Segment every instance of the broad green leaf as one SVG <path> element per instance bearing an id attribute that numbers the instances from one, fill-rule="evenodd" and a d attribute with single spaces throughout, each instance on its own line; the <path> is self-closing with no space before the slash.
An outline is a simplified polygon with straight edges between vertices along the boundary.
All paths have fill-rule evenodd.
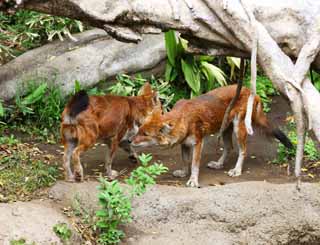
<path id="1" fill-rule="evenodd" d="M 187 50 L 188 46 L 188 41 L 184 39 L 181 37 L 178 38 L 177 51 L 177 55 L 180 56 Z"/>
<path id="2" fill-rule="evenodd" d="M 175 32 L 172 30 L 171 30 L 165 33 L 165 42 L 168 59 L 172 66 L 175 67 L 176 63 L 175 60 L 177 56 L 177 43 L 175 35 Z"/>
<path id="3" fill-rule="evenodd" d="M 0 102 L 0 117 L 3 117 L 5 113 L 3 105 L 1 101 Z"/>
<path id="4" fill-rule="evenodd" d="M 201 69 L 202 73 L 204 74 L 206 79 L 207 79 L 207 89 L 208 91 L 213 89 L 214 87 L 214 77 L 213 79 L 212 74 L 207 71 L 207 69 L 202 66 Z"/>
<path id="5" fill-rule="evenodd" d="M 196 58 L 200 61 L 206 61 L 211 62 L 215 59 L 214 58 L 213 56 L 203 55 L 201 55 Z"/>
<path id="6" fill-rule="evenodd" d="M 47 84 L 45 83 L 43 83 L 35 90 L 26 97 L 21 101 L 21 104 L 26 105 L 34 104 L 35 102 L 39 101 L 43 97 L 45 93 L 47 88 Z"/>
<path id="7" fill-rule="evenodd" d="M 240 63 L 241 59 L 240 58 L 232 57 L 228 57 L 226 58 L 229 65 L 231 66 L 231 64 L 235 65 L 239 70 L 240 68 Z"/>
<path id="8" fill-rule="evenodd" d="M 79 81 L 77 80 L 75 80 L 74 89 L 75 89 L 75 93 L 79 92 L 81 89 L 81 85 Z"/>
<path id="9" fill-rule="evenodd" d="M 213 79 L 218 82 L 220 86 L 224 86 L 227 85 L 224 72 L 219 68 L 214 65 L 211 64 L 205 61 L 203 61 L 202 60 L 201 65 L 207 71 L 208 75 L 211 79 Z"/>
<path id="10" fill-rule="evenodd" d="M 200 92 L 200 74 L 199 72 L 195 72 L 195 67 L 191 64 L 186 62 L 182 59 L 181 58 L 181 63 L 183 74 L 184 72 L 185 79 L 190 87 L 197 96 Z"/>
<path id="11" fill-rule="evenodd" d="M 171 74 L 173 69 L 172 64 L 171 66 L 170 62 L 167 61 L 166 65 L 165 76 L 165 80 L 167 81 L 171 81 L 170 78 L 171 78 Z"/>

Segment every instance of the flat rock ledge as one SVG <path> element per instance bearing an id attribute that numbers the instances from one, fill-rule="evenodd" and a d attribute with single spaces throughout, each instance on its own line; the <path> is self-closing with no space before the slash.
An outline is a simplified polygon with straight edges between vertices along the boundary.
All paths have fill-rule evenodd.
<path id="1" fill-rule="evenodd" d="M 202 188 L 197 189 L 157 185 L 149 189 L 147 193 L 133 201 L 133 222 L 125 226 L 127 236 L 123 244 L 170 245 L 187 244 L 274 244 L 320 244 L 320 183 L 303 183 L 301 191 L 297 191 L 294 184 L 273 184 L 265 182 L 243 182 L 228 185 Z M 75 199 L 88 210 L 93 211 L 97 209 L 97 182 L 68 183 L 60 181 L 48 191 L 50 200 L 41 201 L 37 200 L 26 203 L 19 202 L 10 204 L 0 204 L 0 244 L 9 244 L 10 239 L 22 237 L 37 244 L 59 244 L 59 240 L 52 231 L 52 226 L 58 222 L 70 222 L 60 211 L 62 207 L 72 206 Z M 74 244 L 80 244 L 79 238 L 74 234 Z"/>

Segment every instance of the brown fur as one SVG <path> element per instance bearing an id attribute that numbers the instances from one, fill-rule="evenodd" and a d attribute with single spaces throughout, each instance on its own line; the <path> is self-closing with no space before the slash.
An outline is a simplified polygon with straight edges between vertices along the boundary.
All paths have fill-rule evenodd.
<path id="1" fill-rule="evenodd" d="M 75 179 L 83 181 L 83 172 L 80 160 L 80 154 L 94 145 L 99 138 L 105 140 L 110 151 L 106 154 L 106 172 L 109 177 L 115 177 L 116 172 L 111 169 L 111 164 L 116 151 L 119 145 L 131 154 L 132 159 L 136 157 L 127 141 L 133 136 L 135 128 L 143 123 L 145 118 L 152 113 L 153 109 L 157 107 L 162 108 L 156 92 L 152 91 L 150 84 L 146 83 L 142 88 L 139 96 L 129 97 L 111 95 L 99 96 L 89 96 L 89 102 L 88 107 L 73 118 L 70 117 L 72 98 L 62 113 L 61 132 L 61 136 L 64 147 L 64 160 L 65 176 L 67 180 L 72 181 Z M 71 171 L 70 165 L 71 155 L 74 162 L 74 175 Z"/>
<path id="2" fill-rule="evenodd" d="M 133 140 L 133 145 L 138 146 L 163 145 L 169 145 L 182 144 L 182 156 L 185 162 L 189 160 L 192 151 L 192 173 L 187 185 L 194 186 L 198 186 L 198 176 L 201 154 L 203 143 L 203 138 L 208 135 L 217 132 L 220 128 L 227 107 L 236 92 L 236 86 L 232 85 L 213 90 L 205 94 L 190 100 L 179 100 L 170 112 L 162 114 L 160 110 L 154 113 L 140 128 L 138 133 Z M 239 149 L 239 156 L 236 168 L 229 171 L 229 176 L 237 176 L 241 174 L 242 162 L 246 154 L 246 145 L 247 133 L 244 121 L 246 113 L 247 101 L 250 95 L 250 90 L 246 88 L 242 88 L 239 98 L 230 113 L 227 124 L 229 127 L 225 132 L 223 136 L 225 152 L 218 162 L 210 162 L 208 166 L 214 168 L 222 168 L 227 152 L 232 146 L 232 126 L 229 124 L 233 123 Z M 254 100 L 253 114 L 252 118 L 254 123 L 263 128 L 269 133 L 273 132 L 263 111 L 262 104 L 260 99 L 257 95 Z M 189 167 L 185 167 L 183 171 L 182 170 L 176 171 L 176 176 L 185 176 Z"/>

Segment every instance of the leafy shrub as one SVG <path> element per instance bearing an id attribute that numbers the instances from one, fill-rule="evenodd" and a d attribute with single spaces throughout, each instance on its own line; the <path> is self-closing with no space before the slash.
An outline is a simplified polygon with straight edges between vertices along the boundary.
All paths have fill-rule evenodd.
<path id="1" fill-rule="evenodd" d="M 25 10 L 19 10 L 13 14 L 4 13 L 0 11 L 0 64 L 5 62 L 9 59 L 15 57 L 28 50 L 37 47 L 46 42 L 58 38 L 61 40 L 66 36 L 73 39 L 71 33 L 79 32 L 83 31 L 84 28 L 81 22 L 76 20 L 44 14 L 33 11 Z"/>
<path id="2" fill-rule="evenodd" d="M 63 241 L 68 241 L 71 237 L 72 233 L 67 224 L 65 223 L 59 223 L 55 225 L 54 224 L 53 230 L 58 237 Z"/>
<path id="3" fill-rule="evenodd" d="M 117 180 L 110 182 L 103 178 L 100 178 L 99 193 L 99 202 L 101 209 L 96 212 L 96 215 L 98 220 L 96 224 L 99 232 L 98 244 L 118 244 L 124 235 L 123 231 L 119 229 L 119 225 L 127 223 L 132 220 L 131 213 L 132 209 L 131 206 L 132 198 L 143 194 L 146 190 L 147 186 L 155 184 L 155 178 L 159 175 L 167 171 L 167 168 L 161 164 L 155 163 L 152 165 L 148 165 L 152 158 L 151 155 L 142 154 L 139 158 L 141 162 L 141 165 L 131 173 L 130 177 L 125 181 L 129 187 L 127 188 L 121 187 Z"/>
<path id="4" fill-rule="evenodd" d="M 155 79 L 153 76 L 149 79 L 144 78 L 140 75 L 133 77 L 126 75 L 122 74 L 117 76 L 117 83 L 109 87 L 108 90 L 110 93 L 125 96 L 137 96 L 138 92 L 145 82 L 149 81 L 153 89 L 157 90 L 159 94 L 159 97 L 162 102 L 164 108 L 166 109 L 172 107 L 176 101 L 187 96 L 184 90 L 180 90 L 174 86 L 173 86 L 168 82 L 166 82 L 160 79 Z"/>
<path id="5" fill-rule="evenodd" d="M 291 160 L 295 158 L 297 143 L 296 126 L 292 118 L 293 117 L 289 117 L 291 120 L 288 125 L 288 129 L 289 129 L 287 134 L 294 147 L 294 149 L 287 149 L 286 147 L 279 143 L 277 151 L 278 152 L 278 156 L 276 160 L 273 161 L 276 163 L 287 163 Z M 310 136 L 309 137 L 307 133 L 304 148 L 304 160 L 308 162 L 315 162 L 320 161 L 320 153 L 315 143 Z"/>
<path id="6" fill-rule="evenodd" d="M 184 80 L 191 89 L 191 96 L 201 94 L 202 92 L 211 90 L 216 87 L 226 85 L 225 73 L 211 62 L 215 59 L 209 56 L 195 56 L 186 52 L 188 44 L 186 40 L 180 37 L 177 37 L 175 32 L 171 30 L 165 33 L 165 40 L 168 60 L 166 65 L 165 80 L 168 81 L 176 81 L 179 83 L 184 83 Z"/>
<path id="7" fill-rule="evenodd" d="M 260 97 L 262 101 L 264 110 L 265 112 L 269 112 L 271 109 L 271 104 L 272 100 L 271 96 L 278 95 L 280 95 L 274 87 L 271 81 L 266 76 L 262 75 L 258 75 L 257 77 L 256 84 L 256 89 L 257 93 Z M 250 76 L 246 76 L 244 83 L 245 86 L 250 87 Z"/>
<path id="8" fill-rule="evenodd" d="M 314 85 L 319 92 L 320 92 L 320 74 L 314 71 L 312 71 L 312 73 Z M 309 76 L 310 78 L 310 75 Z"/>

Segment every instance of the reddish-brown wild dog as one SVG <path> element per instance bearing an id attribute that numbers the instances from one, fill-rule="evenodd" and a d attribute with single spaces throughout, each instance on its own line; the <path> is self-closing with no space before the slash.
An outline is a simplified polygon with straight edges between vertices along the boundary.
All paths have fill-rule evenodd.
<path id="1" fill-rule="evenodd" d="M 153 109 L 161 106 L 157 92 L 153 91 L 149 83 L 146 83 L 141 89 L 138 96 L 127 97 L 123 96 L 108 95 L 102 96 L 88 96 L 85 91 L 81 91 L 74 95 L 65 108 L 62 114 L 61 131 L 62 142 L 64 146 L 64 155 L 63 160 L 66 180 L 71 181 L 77 180 L 83 182 L 83 169 L 80 160 L 80 154 L 95 144 L 99 138 L 106 141 L 108 148 L 106 154 L 105 167 L 106 175 L 112 178 L 117 177 L 117 172 L 111 168 L 112 161 L 118 146 L 129 152 L 129 156 L 132 160 L 136 160 L 136 154 L 129 144 L 129 140 L 138 132 L 138 125 L 142 124 L 147 116 L 152 114 Z M 72 172 L 70 164 L 72 159 L 74 163 L 74 172 Z"/>
<path id="2" fill-rule="evenodd" d="M 187 163 L 192 156 L 191 176 L 187 183 L 188 186 L 195 187 L 199 187 L 198 180 L 200 160 L 204 137 L 208 135 L 216 132 L 220 129 L 226 108 L 236 93 L 236 86 L 232 85 L 213 90 L 205 94 L 190 100 L 179 100 L 170 112 L 162 114 L 161 110 L 154 112 L 139 129 L 138 133 L 133 139 L 132 146 L 170 145 L 181 144 L 182 156 L 185 166 L 182 170 L 177 170 L 173 174 L 178 177 L 183 177 L 187 175 L 189 170 Z M 247 103 L 250 93 L 249 89 L 243 88 L 238 99 L 230 113 L 228 120 L 228 127 L 223 135 L 224 151 L 218 162 L 212 161 L 208 163 L 208 167 L 216 169 L 222 168 L 227 155 L 232 147 L 232 133 L 234 132 L 236 137 L 239 151 L 238 159 L 235 167 L 227 173 L 231 176 L 237 176 L 241 175 L 243 162 L 246 155 L 246 145 L 247 133 L 244 120 L 246 115 Z M 290 148 L 293 146 L 289 140 L 279 129 L 271 127 L 263 111 L 261 100 L 257 95 L 254 99 L 254 104 L 252 116 L 253 124 L 261 127 L 267 135 L 273 136 L 282 142 L 286 147 Z"/>

